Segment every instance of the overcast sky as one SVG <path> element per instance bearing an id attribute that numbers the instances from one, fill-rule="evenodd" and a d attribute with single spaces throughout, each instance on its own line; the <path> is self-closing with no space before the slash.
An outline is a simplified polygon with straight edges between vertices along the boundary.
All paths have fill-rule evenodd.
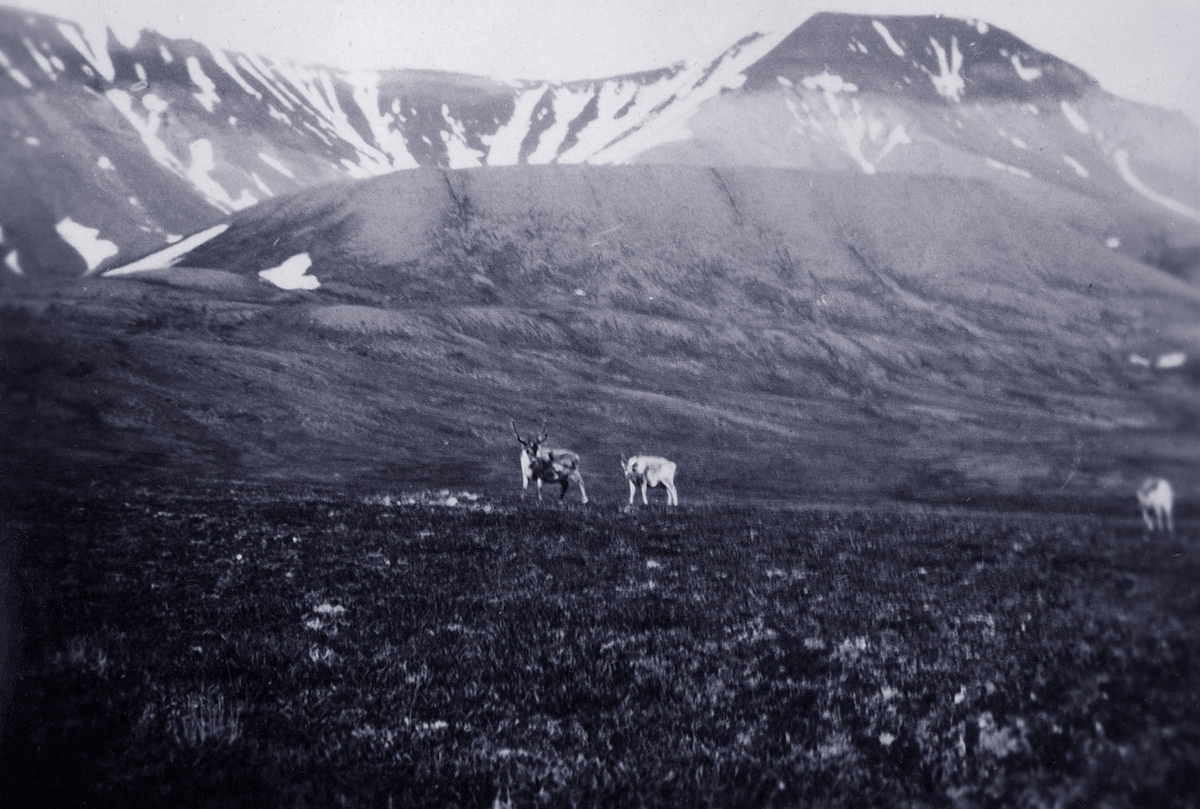
<path id="1" fill-rule="evenodd" d="M 1086 70 L 1106 89 L 1121 96 L 1187 112 L 1194 123 L 1200 124 L 1200 0 L 871 0 L 286 0 L 0 0 L 5 3 L 81 20 L 105 17 L 123 41 L 145 26 L 171 37 L 192 37 L 205 43 L 277 57 L 349 68 L 421 67 L 514 78 L 557 79 L 596 78 L 667 65 L 683 59 L 714 56 L 748 32 L 791 29 L 818 10 L 884 14 L 941 14 L 982 19 Z"/>

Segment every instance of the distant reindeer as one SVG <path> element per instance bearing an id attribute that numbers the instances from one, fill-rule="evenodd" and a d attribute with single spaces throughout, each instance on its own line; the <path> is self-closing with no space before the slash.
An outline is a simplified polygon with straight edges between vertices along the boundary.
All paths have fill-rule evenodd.
<path id="1" fill-rule="evenodd" d="M 1174 533 L 1172 515 L 1174 497 L 1172 487 L 1166 479 L 1160 478 L 1147 478 L 1137 492 L 1137 498 L 1141 508 L 1142 516 L 1148 531 L 1163 530 L 1164 523 L 1167 531 Z M 1154 519 L 1150 518 L 1153 511 Z"/>
<path id="2" fill-rule="evenodd" d="M 630 506 L 634 503 L 635 494 L 639 485 L 644 504 L 648 504 L 647 489 L 661 486 L 665 488 L 667 493 L 667 505 L 672 506 L 678 505 L 678 498 L 674 480 L 677 465 L 664 457 L 638 455 L 627 459 L 622 456 L 622 468 L 630 488 Z"/>
<path id="3" fill-rule="evenodd" d="M 561 486 L 560 500 L 564 498 L 570 483 L 573 479 L 579 487 L 582 504 L 589 503 L 584 483 L 579 471 L 580 459 L 577 454 L 569 450 L 558 448 L 548 449 L 540 446 L 548 437 L 544 422 L 542 432 L 537 438 L 530 440 L 522 439 L 515 425 L 515 421 L 509 420 L 515 435 L 522 448 L 520 459 L 523 489 L 527 490 L 530 480 L 536 481 L 539 501 L 541 497 L 541 489 L 543 482 L 552 484 L 556 483 Z"/>

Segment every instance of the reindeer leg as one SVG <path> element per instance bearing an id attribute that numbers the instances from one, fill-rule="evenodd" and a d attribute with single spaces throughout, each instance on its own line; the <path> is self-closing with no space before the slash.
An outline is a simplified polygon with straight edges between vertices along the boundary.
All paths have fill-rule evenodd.
<path id="1" fill-rule="evenodd" d="M 677 506 L 678 504 L 678 499 L 675 487 L 670 481 L 663 481 L 668 494 L 668 505 Z"/>
<path id="2" fill-rule="evenodd" d="M 643 479 L 641 485 L 641 494 L 643 501 L 644 505 L 648 505 L 647 490 L 647 483 L 646 479 Z"/>
<path id="3" fill-rule="evenodd" d="M 561 487 L 560 500 L 564 499 L 569 487 L 569 479 L 564 477 L 560 482 Z"/>
<path id="4" fill-rule="evenodd" d="M 583 480 L 578 471 L 572 472 L 572 477 L 576 482 L 579 487 L 581 494 L 581 500 L 582 504 L 587 504 L 588 500 Z"/>

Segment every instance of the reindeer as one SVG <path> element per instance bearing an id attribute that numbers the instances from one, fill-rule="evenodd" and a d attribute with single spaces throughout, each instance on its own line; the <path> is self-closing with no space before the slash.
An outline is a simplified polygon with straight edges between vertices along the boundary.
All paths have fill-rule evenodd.
<path id="1" fill-rule="evenodd" d="M 678 497 L 674 482 L 676 463 L 661 457 L 638 455 L 627 459 L 622 456 L 622 468 L 630 488 L 630 506 L 634 503 L 635 493 L 639 485 L 644 504 L 648 504 L 647 489 L 661 486 L 665 488 L 667 493 L 667 504 L 671 506 L 678 505 Z"/>
<path id="2" fill-rule="evenodd" d="M 558 483 L 561 487 L 560 500 L 565 498 L 571 480 L 575 481 L 579 487 L 582 503 L 587 505 L 588 499 L 584 483 L 579 471 L 580 459 L 577 454 L 569 450 L 557 448 L 549 449 L 540 446 L 549 437 L 543 422 L 542 434 L 532 440 L 522 439 L 515 425 L 515 421 L 509 420 L 515 435 L 522 448 L 520 459 L 523 489 L 527 490 L 531 479 L 537 482 L 538 500 L 541 501 L 541 488 L 543 483 Z"/>
<path id="3" fill-rule="evenodd" d="M 1142 516 L 1148 531 L 1153 532 L 1156 528 L 1161 531 L 1165 527 L 1170 533 L 1174 533 L 1172 515 L 1174 496 L 1172 488 L 1168 481 L 1162 478 L 1147 478 L 1137 492 L 1137 497 L 1141 510 Z M 1153 511 L 1154 519 L 1150 518 Z"/>

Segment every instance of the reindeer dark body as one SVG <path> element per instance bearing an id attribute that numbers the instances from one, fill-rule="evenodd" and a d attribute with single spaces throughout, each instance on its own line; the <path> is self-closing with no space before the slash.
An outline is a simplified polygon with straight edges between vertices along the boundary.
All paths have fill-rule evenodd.
<path id="1" fill-rule="evenodd" d="M 541 446 L 548 436 L 544 426 L 541 434 L 536 438 L 529 440 L 523 439 L 518 432 L 514 422 L 510 421 L 515 435 L 522 448 L 520 456 L 523 489 L 527 490 L 530 480 L 536 481 L 539 501 L 541 497 L 542 483 L 557 484 L 561 486 L 560 500 L 564 499 L 572 479 L 579 486 L 582 503 L 586 504 L 588 500 L 583 480 L 579 471 L 581 458 L 571 450 L 556 448 L 546 448 Z"/>

